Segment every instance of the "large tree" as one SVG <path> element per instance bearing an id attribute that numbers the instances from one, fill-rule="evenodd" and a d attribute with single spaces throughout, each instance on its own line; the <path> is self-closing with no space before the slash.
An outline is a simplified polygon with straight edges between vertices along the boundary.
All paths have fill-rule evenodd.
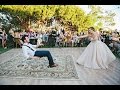
<path id="1" fill-rule="evenodd" d="M 21 28 L 27 29 L 32 23 L 35 23 L 40 24 L 40 22 L 41 22 L 45 23 L 43 22 L 47 21 L 53 17 L 60 18 L 64 24 L 65 25 L 72 27 L 72 26 L 76 28 L 79 32 L 84 30 L 88 30 L 86 29 L 91 26 L 95 26 L 95 23 L 97 23 L 97 26 L 102 26 L 102 23 L 100 21 L 101 20 L 104 18 L 103 15 L 101 16 L 97 14 L 101 13 L 100 8 L 93 6 L 89 7 L 91 8 L 91 12 L 88 14 L 87 14 L 80 8 L 74 5 L 0 5 L 0 9 L 2 13 L 3 12 L 7 14 L 11 17 L 12 17 L 12 21 L 11 19 L 10 21 L 12 24 Z M 109 16 L 113 15 L 111 14 L 109 15 L 107 16 Z M 69 22 L 70 24 L 70 25 L 68 24 Z M 99 24 L 98 22 L 99 21 Z"/>
<path id="2" fill-rule="evenodd" d="M 95 29 L 103 28 L 105 26 L 109 26 L 107 27 L 112 26 L 116 25 L 115 24 L 114 19 L 114 17 L 116 14 L 112 12 L 103 10 L 103 8 L 99 6 L 95 5 L 89 5 L 90 10 L 91 9 L 90 13 L 87 14 L 91 16 L 94 21 L 95 19 L 95 24 L 93 25 L 97 28 Z"/>

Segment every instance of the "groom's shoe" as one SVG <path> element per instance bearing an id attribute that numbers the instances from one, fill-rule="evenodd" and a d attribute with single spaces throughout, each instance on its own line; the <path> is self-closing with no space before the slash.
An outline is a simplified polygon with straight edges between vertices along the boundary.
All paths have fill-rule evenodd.
<path id="1" fill-rule="evenodd" d="M 52 64 L 54 65 L 49 65 L 48 68 L 57 67 L 59 65 L 57 64 Z"/>
<path id="2" fill-rule="evenodd" d="M 58 59 L 54 58 L 53 60 L 56 61 Z"/>
<path id="3" fill-rule="evenodd" d="M 81 65 L 77 62 L 76 63 L 77 65 Z"/>

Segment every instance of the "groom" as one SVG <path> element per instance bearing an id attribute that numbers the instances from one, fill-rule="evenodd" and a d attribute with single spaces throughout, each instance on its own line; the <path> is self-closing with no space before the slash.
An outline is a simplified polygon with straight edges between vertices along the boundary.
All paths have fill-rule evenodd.
<path id="1" fill-rule="evenodd" d="M 39 49 L 39 51 L 34 48 L 36 48 L 40 46 L 41 45 L 33 45 L 29 43 L 29 39 L 27 35 L 24 35 L 22 38 L 23 44 L 22 49 L 24 56 L 28 59 L 33 59 L 43 57 L 47 57 L 49 62 L 49 66 L 47 67 L 51 67 L 50 68 L 58 66 L 58 65 L 53 62 L 53 59 L 50 52 L 46 50 L 45 52 L 45 50 L 41 50 L 41 52 Z"/>

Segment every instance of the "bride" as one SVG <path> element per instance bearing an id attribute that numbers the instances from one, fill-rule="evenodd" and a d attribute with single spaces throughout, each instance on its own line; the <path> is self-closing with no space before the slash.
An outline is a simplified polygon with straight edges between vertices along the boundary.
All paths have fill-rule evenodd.
<path id="1" fill-rule="evenodd" d="M 95 69 L 107 69 L 109 64 L 110 63 L 116 59 L 116 57 L 114 55 L 107 46 L 107 45 L 100 40 L 100 34 L 96 31 L 95 31 L 94 27 L 90 27 L 88 30 L 88 35 L 81 36 L 78 38 L 83 38 L 88 37 L 91 41 L 91 42 L 86 48 L 82 54 L 80 56 L 77 61 L 77 64 L 80 65 L 80 64 L 84 66 L 85 67 Z"/>

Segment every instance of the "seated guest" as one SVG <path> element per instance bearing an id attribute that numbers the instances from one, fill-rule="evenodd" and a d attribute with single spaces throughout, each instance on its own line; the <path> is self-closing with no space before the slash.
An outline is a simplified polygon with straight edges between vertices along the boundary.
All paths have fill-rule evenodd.
<path id="1" fill-rule="evenodd" d="M 49 61 L 49 66 L 47 67 L 51 67 L 50 68 L 58 66 L 58 65 L 54 63 L 53 59 L 50 52 L 46 50 L 42 50 L 40 51 L 39 49 L 39 51 L 34 48 L 36 48 L 40 46 L 41 45 L 33 45 L 29 43 L 29 39 L 27 35 L 24 35 L 22 38 L 23 44 L 22 48 L 24 56 L 28 59 L 33 59 L 41 57 L 47 57 Z"/>

